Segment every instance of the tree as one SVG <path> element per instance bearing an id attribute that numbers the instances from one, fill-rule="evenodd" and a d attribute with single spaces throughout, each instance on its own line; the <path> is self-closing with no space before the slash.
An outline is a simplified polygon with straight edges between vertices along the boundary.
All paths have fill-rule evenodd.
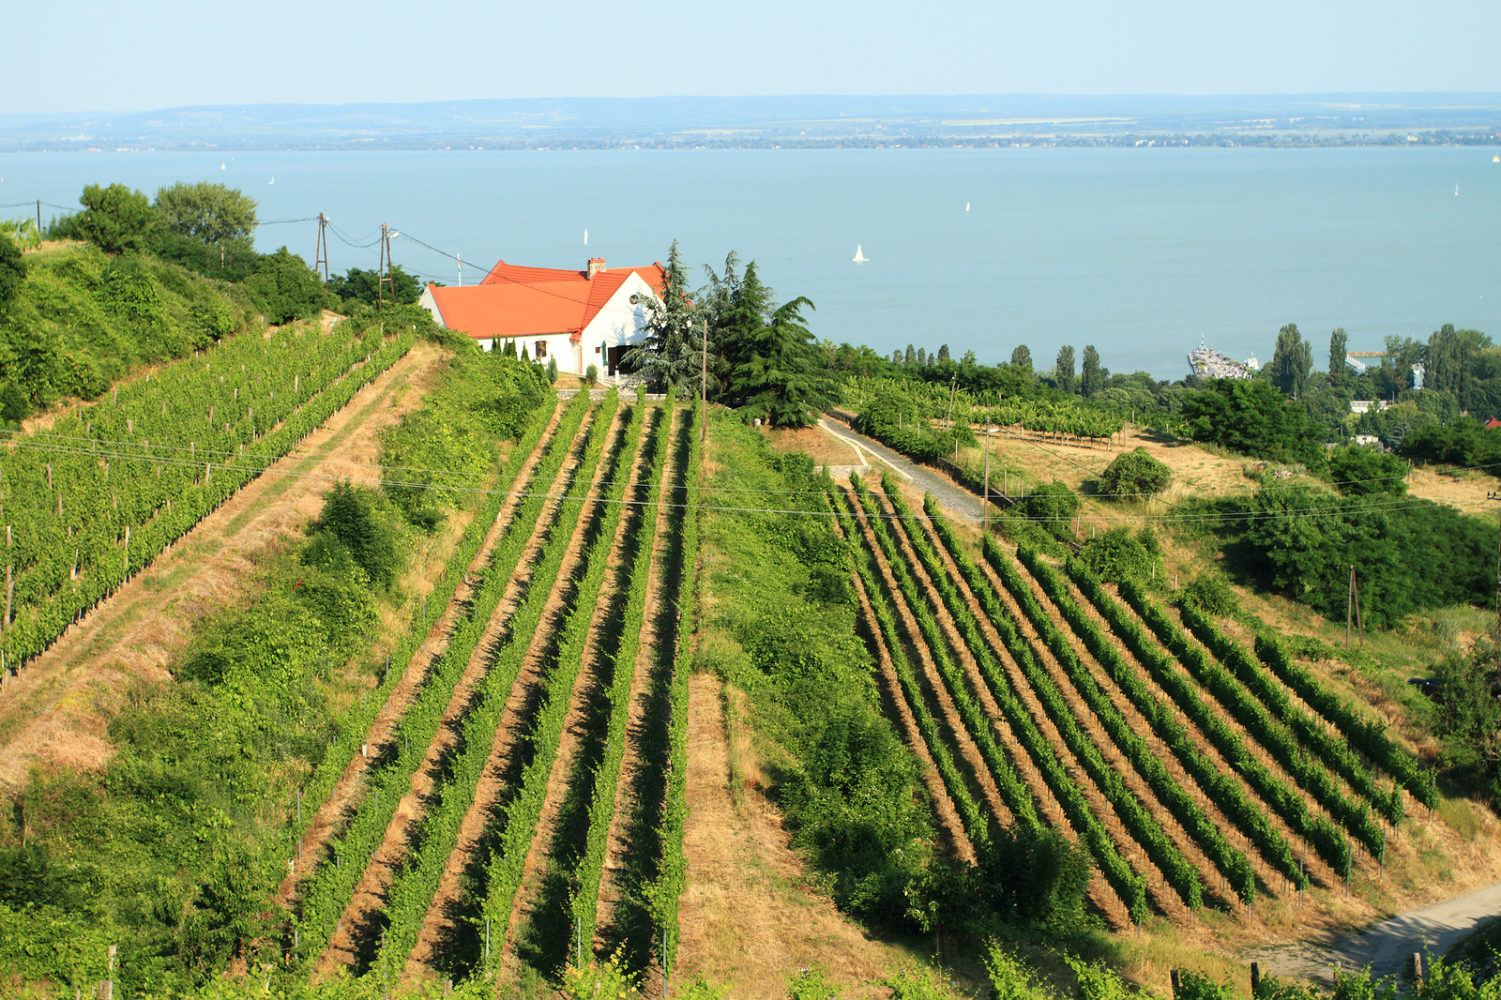
<path id="1" fill-rule="evenodd" d="M 1323 464 L 1324 455 L 1316 433 L 1302 407 L 1289 402 L 1266 380 L 1210 379 L 1205 389 L 1184 392 L 1181 412 L 1188 435 L 1195 440 L 1210 442 L 1241 453 L 1277 461 L 1300 462 L 1317 469 Z"/>
<path id="2" fill-rule="evenodd" d="M 1329 472 L 1336 489 L 1347 496 L 1390 495 L 1404 495 L 1407 490 L 1407 463 L 1397 456 L 1375 448 L 1351 445 L 1332 450 L 1329 455 Z"/>
<path id="3" fill-rule="evenodd" d="M 1084 350 L 1081 380 L 1081 393 L 1086 397 L 1092 397 L 1103 388 L 1106 374 L 1101 367 L 1098 353 L 1094 345 L 1086 345 Z"/>
<path id="4" fill-rule="evenodd" d="M 0 316 L 5 313 L 9 304 L 18 292 L 25 276 L 26 266 L 21 250 L 13 240 L 6 236 L 0 234 Z"/>
<path id="5" fill-rule="evenodd" d="M 1343 328 L 1336 328 L 1331 334 L 1329 353 L 1329 361 L 1328 374 L 1331 380 L 1340 380 L 1344 375 L 1347 368 L 1347 335 Z"/>
<path id="6" fill-rule="evenodd" d="M 1100 488 L 1107 494 L 1119 499 L 1155 496 L 1163 491 L 1169 483 L 1171 476 L 1169 466 L 1154 457 L 1142 446 L 1120 455 L 1109 464 L 1099 478 Z"/>
<path id="7" fill-rule="evenodd" d="M 647 323 L 643 342 L 626 353 L 622 361 L 625 370 L 639 372 L 652 390 L 683 398 L 690 398 L 698 393 L 701 376 L 701 335 L 697 328 L 698 315 L 686 285 L 686 274 L 676 239 L 671 244 L 664 272 L 664 286 L 661 299 L 652 298 L 646 305 Z"/>
<path id="8" fill-rule="evenodd" d="M 380 288 L 380 271 L 351 268 L 345 275 L 331 274 L 327 289 L 345 302 L 362 302 L 373 307 L 381 301 L 390 302 L 393 296 L 397 304 L 414 304 L 421 295 L 421 286 L 416 277 L 406 272 L 397 264 L 392 264 L 389 271 L 390 285 L 384 290 Z"/>
<path id="9" fill-rule="evenodd" d="M 754 355 L 756 333 L 764 326 L 774 307 L 771 290 L 761 282 L 754 260 L 747 265 L 744 274 L 724 289 L 722 298 L 717 287 L 704 297 L 709 306 L 710 320 L 711 371 L 720 383 L 730 405 L 739 405 L 744 402 L 731 388 L 734 372 Z M 726 263 L 726 276 L 732 275 L 733 253 Z"/>
<path id="10" fill-rule="evenodd" d="M 316 273 L 311 270 L 300 256 L 291 254 L 284 245 L 276 253 L 263 256 L 255 272 L 244 282 L 255 305 L 264 312 L 269 323 L 278 324 L 299 318 L 306 318 L 316 315 L 324 302 L 324 290 Z"/>
<path id="11" fill-rule="evenodd" d="M 1017 368 L 1023 369 L 1030 373 L 1033 369 L 1033 362 L 1030 350 L 1028 346 L 1024 344 L 1020 344 L 1014 348 L 1010 358 L 1010 363 Z"/>
<path id="12" fill-rule="evenodd" d="M 1059 388 L 1066 392 L 1072 392 L 1075 376 L 1075 355 L 1074 348 L 1070 345 L 1064 345 L 1058 352 L 1055 363 L 1055 376 L 1058 382 Z"/>
<path id="13" fill-rule="evenodd" d="M 1041 485 L 1016 502 L 1013 508 L 1024 517 L 1040 522 L 1056 531 L 1061 530 L 1079 509 L 1080 500 L 1073 490 L 1059 480 Z"/>
<path id="14" fill-rule="evenodd" d="M 748 360 L 736 367 L 731 384 L 731 395 L 744 401 L 745 415 L 764 417 L 772 426 L 792 428 L 811 426 L 817 419 L 818 412 L 832 403 L 832 384 L 813 346 L 813 338 L 801 314 L 803 307 L 813 308 L 812 302 L 803 296 L 775 308 L 767 323 L 754 332 Z"/>
<path id="15" fill-rule="evenodd" d="M 900 365 L 903 360 L 903 355 L 900 349 L 893 349 L 891 358 L 891 362 L 896 365 Z"/>
<path id="16" fill-rule="evenodd" d="M 1312 366 L 1311 346 L 1303 340 L 1295 324 L 1287 324 L 1279 332 L 1273 358 L 1268 370 L 1272 383 L 1286 395 L 1296 398 L 1301 397 L 1307 385 Z"/>
<path id="17" fill-rule="evenodd" d="M 204 182 L 190 184 L 178 182 L 170 187 L 158 189 L 154 206 L 168 230 L 210 246 L 231 242 L 249 243 L 257 224 L 256 202 L 239 191 L 218 183 Z"/>
<path id="18" fill-rule="evenodd" d="M 146 250 L 157 228 L 158 218 L 144 194 L 117 183 L 106 187 L 87 185 L 79 199 L 85 208 L 64 226 L 66 231 L 95 244 L 107 253 L 115 254 L 131 250 Z"/>
<path id="19" fill-rule="evenodd" d="M 927 364 L 927 356 L 924 348 L 919 347 L 917 350 L 917 355 L 916 360 L 918 365 L 922 366 Z"/>
<path id="20" fill-rule="evenodd" d="M 947 365 L 952 361 L 947 343 L 940 345 L 937 357 L 937 364 L 942 365 Z"/>
<path id="21" fill-rule="evenodd" d="M 916 353 L 913 345 L 909 343 L 906 348 L 904 359 L 904 363 L 908 365 L 912 365 L 916 363 Z"/>

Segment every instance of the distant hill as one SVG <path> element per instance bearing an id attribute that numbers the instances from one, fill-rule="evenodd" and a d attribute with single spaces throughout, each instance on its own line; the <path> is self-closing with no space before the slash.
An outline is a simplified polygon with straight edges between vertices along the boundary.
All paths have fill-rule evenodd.
<path id="1" fill-rule="evenodd" d="M 1349 94 L 1229 96 L 1051 95 L 682 97 L 475 100 L 400 104 L 284 104 L 184 107 L 141 112 L 89 112 L 0 116 L 0 151 L 114 149 L 351 149 L 717 147 L 1014 145 L 1018 144 L 1132 145 L 1150 142 L 1189 145 L 1485 144 L 1501 141 L 1501 93 Z"/>

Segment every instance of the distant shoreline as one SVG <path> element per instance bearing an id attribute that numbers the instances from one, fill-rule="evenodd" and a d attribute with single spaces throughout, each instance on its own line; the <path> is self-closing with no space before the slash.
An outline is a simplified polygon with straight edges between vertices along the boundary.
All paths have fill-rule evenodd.
<path id="1" fill-rule="evenodd" d="M 523 99 L 348 105 L 260 105 L 189 107 L 137 112 L 0 114 L 0 152 L 187 151 L 521 150 L 939 148 L 1299 148 L 1429 146 L 1501 146 L 1501 93 L 1355 94 L 1218 96 L 1106 95 L 812 96 Z"/>

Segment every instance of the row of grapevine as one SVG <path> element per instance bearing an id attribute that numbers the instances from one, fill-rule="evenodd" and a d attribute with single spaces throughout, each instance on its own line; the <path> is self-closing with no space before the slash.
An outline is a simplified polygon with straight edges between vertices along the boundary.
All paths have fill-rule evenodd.
<path id="1" fill-rule="evenodd" d="M 1041 634 L 1111 738 L 1147 781 L 1157 798 L 1172 813 L 1228 881 L 1241 900 L 1249 904 L 1255 897 L 1255 876 L 1247 857 L 1228 842 L 1224 833 L 1168 771 L 1153 747 L 1131 726 L 1079 660 L 1051 619 L 1042 616 Z M 1113 644 L 1071 596 L 1057 574 L 1028 549 L 1018 549 L 1017 556 L 1092 655 L 1137 710 L 1146 702 L 1144 689 L 1128 682 L 1136 679 Z M 1040 607 L 1028 590 L 1021 604 L 1026 614 L 1037 623 Z"/>
<path id="2" fill-rule="evenodd" d="M 1030 433 L 1050 435 L 1064 435 L 1093 440 L 1106 440 L 1119 433 L 1125 423 L 1120 415 L 1076 398 L 1052 399 L 1021 399 L 990 392 L 972 392 L 945 384 L 898 378 L 848 376 L 841 385 L 844 402 L 860 412 L 877 399 L 893 397 L 905 401 L 919 415 L 928 419 L 951 419 L 973 425 L 987 423 L 1003 427 L 1018 427 Z"/>
<path id="3" fill-rule="evenodd" d="M 1346 701 L 1327 687 L 1311 672 L 1294 662 L 1284 646 L 1275 639 L 1258 634 L 1255 643 L 1256 653 L 1265 665 L 1315 711 L 1332 723 L 1352 746 L 1389 773 L 1421 803 L 1431 809 L 1438 803 L 1436 776 L 1432 769 L 1423 767 L 1412 755 L 1404 751 L 1387 737 L 1382 724 L 1361 719 Z"/>
<path id="4" fill-rule="evenodd" d="M 613 659 L 609 699 L 610 708 L 602 757 L 594 773 L 588 825 L 584 846 L 571 875 L 570 909 L 582 941 L 594 940 L 598 900 L 610 826 L 615 810 L 619 777 L 624 763 L 630 700 L 642 633 L 645 624 L 647 584 L 652 572 L 653 538 L 656 525 L 655 507 L 641 506 L 635 527 L 636 547 L 635 557 L 622 579 L 629 581 L 620 640 Z M 649 445 L 650 465 L 642 478 L 643 484 L 659 484 L 669 448 L 673 411 L 668 407 L 660 410 Z"/>
<path id="5" fill-rule="evenodd" d="M 1180 608 L 1181 619 L 1190 631 L 1276 719 L 1284 725 L 1305 749 L 1315 755 L 1332 771 L 1344 778 L 1354 792 L 1374 804 L 1377 811 L 1392 824 L 1399 824 L 1405 814 L 1401 786 L 1395 784 L 1389 792 L 1380 789 L 1370 768 L 1360 761 L 1348 743 L 1339 740 L 1291 700 L 1286 689 L 1276 683 L 1244 648 L 1227 637 L 1210 618 L 1194 606 L 1185 603 Z"/>
<path id="6" fill-rule="evenodd" d="M 895 617 L 882 587 L 877 581 L 879 570 L 874 552 L 869 546 L 858 543 L 853 534 L 859 530 L 856 514 L 845 493 L 834 496 L 836 513 L 850 526 L 846 537 L 851 541 L 855 572 L 875 619 L 872 635 L 885 646 L 904 698 L 913 716 L 919 732 L 961 821 L 965 835 L 978 852 L 982 852 L 993 837 L 994 818 L 977 803 L 960 771 L 938 724 L 929 710 L 919 680 L 903 648 Z M 1034 826 L 1037 822 L 1034 808 L 1021 816 L 1030 816 Z"/>
<path id="7" fill-rule="evenodd" d="M 689 681 L 692 665 L 692 636 L 694 628 L 694 596 L 699 570 L 698 550 L 700 525 L 696 490 L 702 469 L 703 451 L 698 421 L 703 418 L 689 409 L 683 432 L 689 434 L 689 452 L 686 467 L 680 471 L 672 501 L 680 512 L 678 559 L 682 568 L 677 604 L 678 612 L 671 682 L 668 771 L 659 834 L 662 854 L 655 882 L 646 888 L 652 917 L 658 930 L 658 958 L 665 977 L 670 977 L 675 966 L 680 936 L 677 910 L 687 875 L 683 844 L 686 820 L 687 732 Z"/>
<path id="8" fill-rule="evenodd" d="M 400 748 L 391 762 L 370 780 L 371 787 L 340 834 L 330 844 L 331 863 L 321 864 L 302 891 L 295 925 L 300 937 L 297 955 L 316 958 L 326 946 L 374 852 L 384 837 L 402 798 L 409 791 L 414 773 L 427 757 L 458 681 L 486 630 L 538 520 L 546 499 L 545 490 L 527 490 L 470 597 L 469 614 L 457 623 L 445 649 L 429 669 L 422 686 L 398 726 Z M 588 399 L 581 393 L 565 410 L 544 455 L 533 472 L 532 482 L 551 484 L 573 447 L 575 436 L 588 409 Z"/>
<path id="9" fill-rule="evenodd" d="M 532 640 L 542 629 L 542 614 L 553 589 L 563 580 L 563 561 L 586 505 L 564 500 L 524 595 L 507 622 L 506 634 L 481 680 L 461 721 L 457 755 L 450 763 L 445 780 L 434 790 L 414 842 L 386 895 L 384 911 L 388 923 L 374 964 L 390 973 L 403 968 L 427 919 L 440 878 L 458 840 L 460 828 L 471 809 L 479 807 L 475 794 L 508 700 Z M 619 397 L 612 391 L 598 409 L 587 437 L 584 454 L 572 480 L 589 494 L 614 424 Z M 566 701 L 579 663 L 560 648 L 556 667 L 546 681 L 549 702 Z M 617 473 L 625 456 L 633 454 L 640 426 L 638 407 L 624 414 L 611 468 Z M 592 604 L 598 586 L 594 568 L 581 560 L 577 566 L 587 567 L 584 579 L 574 588 L 564 632 L 573 628 L 579 606 Z M 507 812 L 514 818 L 515 803 L 530 801 L 533 768 L 554 744 L 533 740 L 534 757 L 523 786 Z M 597 537 L 606 539 L 620 510 L 615 504 L 607 505 L 602 516 L 607 526 Z M 535 726 L 545 726 L 551 707 L 550 703 Z M 623 481 L 623 477 L 607 471 L 604 478 Z"/>
<path id="10" fill-rule="evenodd" d="M 14 437 L 3 472 L 3 516 L 7 525 L 7 563 L 14 613 L 0 643 L 7 665 L 13 669 L 45 650 L 73 621 L 108 597 L 178 539 L 350 401 L 354 394 L 407 353 L 415 339 L 409 333 L 387 343 L 328 337 L 241 338 L 261 343 L 259 354 L 221 348 L 216 360 L 235 379 L 237 362 L 245 366 L 244 376 L 291 371 L 299 389 L 282 393 L 270 425 L 253 427 L 242 421 L 188 440 L 182 410 L 212 409 L 201 402 L 224 387 L 209 361 L 201 372 L 195 359 L 176 363 L 152 390 L 142 381 L 129 385 L 124 402 L 99 403 L 82 414 L 63 419 L 50 437 Z M 106 438 L 119 411 L 143 413 L 140 445 Z M 316 348 L 333 342 L 353 346 L 330 357 L 318 355 Z M 301 378 L 301 347 L 314 355 L 309 376 Z M 258 451 L 242 456 L 237 449 L 254 442 Z M 118 421 L 133 429 L 135 417 L 125 416 Z M 353 372 L 349 368 L 368 353 L 368 360 Z"/>
<path id="11" fill-rule="evenodd" d="M 1350 843 L 1342 829 L 1326 817 L 1311 815 L 1303 796 L 1271 773 L 1249 750 L 1242 739 L 1199 695 L 1199 685 L 1180 674 L 1173 656 L 1196 658 L 1201 666 L 1206 658 L 1183 637 L 1182 633 L 1141 588 L 1127 580 L 1119 583 L 1120 594 L 1167 650 L 1144 648 L 1138 651 L 1138 659 L 1148 668 L 1156 682 L 1245 780 L 1255 793 L 1340 874 L 1349 873 L 1352 860 Z"/>
<path id="12" fill-rule="evenodd" d="M 1145 881 L 1121 856 L 1111 836 L 1053 750 L 1032 723 L 1030 717 L 1012 697 L 987 651 L 981 654 L 983 669 L 989 667 L 989 686 L 1047 782 L 1090 855 L 1095 859 L 1106 879 L 1126 907 L 1133 921 L 1140 921 L 1147 913 L 1147 894 Z M 974 705 L 946 648 L 946 644 L 906 570 L 894 557 L 880 519 L 873 517 L 871 527 L 917 619 L 925 641 L 950 688 L 973 735 L 976 728 L 989 733 L 983 714 L 963 712 L 965 702 Z M 977 649 L 985 648 L 976 635 L 972 639 Z M 951 607 L 959 608 L 963 602 L 955 601 Z"/>
<path id="13" fill-rule="evenodd" d="M 851 484 L 865 516 L 865 526 L 870 536 L 875 539 L 890 577 L 896 584 L 896 590 L 889 595 L 894 604 L 905 601 L 964 726 L 977 748 L 1006 805 L 1023 825 L 1036 826 L 1037 820 L 1031 795 L 1004 751 L 996 740 L 984 708 L 974 695 L 930 606 L 897 546 L 871 494 L 857 473 L 851 473 Z"/>
<path id="14" fill-rule="evenodd" d="M 1272 757 L 1335 821 L 1369 849 L 1374 857 L 1384 850 L 1385 832 L 1366 803 L 1354 804 L 1343 792 L 1323 765 L 1306 754 L 1286 727 L 1273 718 L 1269 711 L 1223 667 L 1194 642 L 1160 610 L 1151 616 L 1143 615 L 1169 649 L 1185 666 L 1199 683 Z"/>
<path id="15" fill-rule="evenodd" d="M 1135 732 L 1103 692 L 1026 588 L 1012 593 L 1052 652 L 1070 682 L 1124 757 L 1131 763 L 1158 801 L 1163 803 L 1247 903 L 1254 897 L 1254 878 L 1246 858 L 1225 841 L 1223 835 L 1169 773 L 1145 741 Z M 1190 908 L 1197 908 L 1202 900 L 1202 877 L 1109 765 L 1085 733 L 1045 671 L 1036 668 L 1033 657 L 1027 657 L 1031 684 L 1053 717 L 1056 728 L 1136 838 Z M 1017 579 L 1002 577 L 1009 585 Z M 899 497 L 892 493 L 894 503 L 900 504 Z M 902 503 L 898 513 L 907 513 Z"/>
<path id="16" fill-rule="evenodd" d="M 324 802 L 361 745 L 361 735 L 367 733 L 404 674 L 419 667 L 412 661 L 449 605 L 498 516 L 523 464 L 540 442 L 555 404 L 549 395 L 547 405 L 540 407 L 498 471 L 495 488 L 488 492 L 474 519 L 469 523 L 427 598 L 414 609 L 411 623 L 385 658 L 387 663 L 399 665 L 397 671 L 386 670 L 370 695 L 333 720 L 332 745 L 297 792 L 301 807 L 289 803 L 288 823 L 281 836 L 267 843 L 262 855 L 273 870 L 280 868 L 302 840 L 318 812 L 318 804 Z"/>
<path id="17" fill-rule="evenodd" d="M 1249 841 L 1266 862 L 1298 888 L 1307 888 L 1308 881 L 1289 842 L 1234 776 L 1219 769 L 1196 744 L 1187 726 L 1180 722 L 1172 707 L 1153 694 L 1138 674 L 1110 647 L 1113 654 L 1100 661 L 1161 741 L 1210 800 Z M 1106 621 L 1112 632 L 1156 678 L 1168 677 L 1172 672 L 1171 662 L 1136 620 L 1126 615 L 1089 569 L 1076 560 L 1068 562 L 1068 571 L 1075 584 Z"/>
<path id="18" fill-rule="evenodd" d="M 1113 768 L 1109 766 L 1091 739 L 1085 734 L 1057 686 L 1037 662 L 1030 649 L 1018 642 L 1012 656 L 1027 678 L 1030 688 L 1071 754 L 1100 791 L 1126 829 L 1156 865 L 1181 899 L 1194 910 L 1202 904 L 1203 880 Z M 907 529 L 914 518 L 891 480 L 884 477 L 884 490 L 912 547 L 964 633 L 992 688 L 1000 688 L 1005 673 L 999 669 L 989 648 L 979 636 L 972 611 L 949 580 L 935 550 L 920 531 Z M 1018 703 L 1003 701 L 1012 714 L 1026 714 Z M 994 617 L 1005 617 L 997 606 L 986 609 Z"/>

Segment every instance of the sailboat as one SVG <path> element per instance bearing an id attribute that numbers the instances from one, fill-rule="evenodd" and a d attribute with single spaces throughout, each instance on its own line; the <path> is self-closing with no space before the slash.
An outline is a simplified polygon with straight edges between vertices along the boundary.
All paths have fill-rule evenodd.
<path id="1" fill-rule="evenodd" d="M 274 174 L 268 181 L 268 185 L 274 185 L 275 181 Z"/>
<path id="2" fill-rule="evenodd" d="M 586 227 L 583 232 L 583 245 L 588 246 L 588 231 Z"/>
<path id="3" fill-rule="evenodd" d="M 967 214 L 971 209 L 971 203 L 967 201 L 964 210 Z"/>
<path id="4" fill-rule="evenodd" d="M 1458 197 L 1460 192 L 1459 189 L 1459 185 L 1456 183 L 1454 191 L 1454 196 Z"/>
<path id="5" fill-rule="evenodd" d="M 861 246 L 857 244 L 856 252 L 851 261 L 858 263 L 865 262 L 869 260 L 863 253 Z"/>

